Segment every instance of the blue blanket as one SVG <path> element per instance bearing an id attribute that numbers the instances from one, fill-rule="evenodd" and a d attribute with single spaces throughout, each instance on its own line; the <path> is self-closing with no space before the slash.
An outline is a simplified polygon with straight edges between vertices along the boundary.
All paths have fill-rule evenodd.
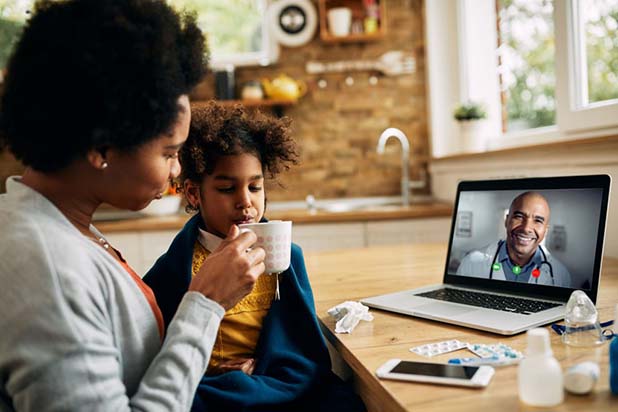
<path id="1" fill-rule="evenodd" d="M 332 373 L 329 355 L 315 312 L 312 293 L 306 271 L 301 248 L 293 243 L 290 268 L 279 277 L 280 281 L 281 300 L 274 301 L 265 319 L 256 348 L 255 356 L 257 361 L 253 374 L 248 375 L 240 371 L 235 371 L 216 376 L 204 376 L 197 390 L 192 411 L 330 411 L 337 412 L 366 410 L 361 400 L 349 386 Z M 153 290 L 163 314 L 165 324 L 168 325 L 191 281 L 192 256 L 201 220 L 197 215 L 190 219 L 173 241 L 168 251 L 160 257 L 143 279 Z"/>

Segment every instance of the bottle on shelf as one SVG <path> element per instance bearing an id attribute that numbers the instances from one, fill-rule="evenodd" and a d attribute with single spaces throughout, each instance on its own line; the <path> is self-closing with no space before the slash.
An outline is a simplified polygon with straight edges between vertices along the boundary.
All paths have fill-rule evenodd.
<path id="1" fill-rule="evenodd" d="M 365 10 L 364 27 L 364 32 L 367 34 L 372 34 L 377 32 L 380 17 L 379 12 L 379 8 L 377 0 L 363 0 Z"/>

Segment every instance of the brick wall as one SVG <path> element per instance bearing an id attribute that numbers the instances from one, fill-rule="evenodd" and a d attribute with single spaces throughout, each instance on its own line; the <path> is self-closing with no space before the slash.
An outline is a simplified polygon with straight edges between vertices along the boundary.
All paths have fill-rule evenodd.
<path id="1" fill-rule="evenodd" d="M 384 39 L 370 43 L 346 44 L 325 44 L 319 38 L 319 34 L 307 45 L 296 48 L 282 47 L 279 62 L 272 66 L 261 68 L 237 68 L 236 81 L 238 89 L 245 81 L 265 78 L 272 78 L 282 73 L 307 82 L 309 91 L 295 106 L 284 108 L 284 114 L 292 119 L 296 137 L 301 149 L 301 164 L 279 178 L 284 187 L 271 184 L 267 186 L 269 200 L 300 200 L 310 193 L 318 198 L 396 195 L 400 194 L 401 158 L 401 147 L 397 141 L 389 140 L 384 156 L 376 154 L 376 147 L 379 135 L 388 127 L 401 128 L 411 141 L 410 179 L 418 179 L 420 169 L 425 168 L 429 157 L 423 26 L 423 2 L 419 0 L 386 0 L 387 35 Z M 305 72 L 305 62 L 311 60 L 327 62 L 378 57 L 391 50 L 401 50 L 414 53 L 417 68 L 415 73 L 394 77 L 388 77 L 372 72 L 353 72 L 337 74 L 311 75 Z M 214 78 L 211 74 L 197 90 L 195 98 L 212 98 Z M 321 90 L 316 83 L 321 79 L 327 80 L 327 87 Z M 371 85 L 368 78 L 377 74 L 378 85 Z M 351 87 L 345 84 L 346 76 L 351 76 L 355 82 Z"/>
<path id="2" fill-rule="evenodd" d="M 282 47 L 279 62 L 272 66 L 261 68 L 239 68 L 236 72 L 236 83 L 240 87 L 245 81 L 264 78 L 272 78 L 282 73 L 307 82 L 309 92 L 294 106 L 285 108 L 284 114 L 292 119 L 294 131 L 301 150 L 301 164 L 281 176 L 278 184 L 267 185 L 269 200 L 300 200 L 310 193 L 318 198 L 394 195 L 400 194 L 401 148 L 398 142 L 389 139 L 385 155 L 378 155 L 375 150 L 379 134 L 388 127 L 397 127 L 404 131 L 411 141 L 410 179 L 418 179 L 420 170 L 425 168 L 429 157 L 422 7 L 422 0 L 386 0 L 387 34 L 384 39 L 370 43 L 348 44 L 324 44 L 319 38 L 319 34 L 306 46 L 295 48 Z M 375 58 L 390 50 L 401 50 L 413 53 L 416 58 L 416 72 L 391 78 L 371 72 L 353 72 L 337 74 L 310 75 L 305 72 L 305 62 L 309 60 L 330 61 Z M 6 154 L 0 157 L 0 176 L 3 190 L 5 175 L 19 171 L 19 165 Z M 213 96 L 213 76 L 209 75 L 195 92 L 194 99 L 207 99 Z M 321 89 L 316 85 L 321 78 L 327 81 L 327 88 Z M 377 75 L 378 83 L 372 86 L 368 79 L 373 75 Z M 349 87 L 344 81 L 350 75 L 355 83 Z"/>

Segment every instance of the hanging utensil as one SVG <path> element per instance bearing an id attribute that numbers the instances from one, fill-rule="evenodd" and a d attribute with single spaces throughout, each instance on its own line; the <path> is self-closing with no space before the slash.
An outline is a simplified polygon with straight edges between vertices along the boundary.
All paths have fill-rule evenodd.
<path id="1" fill-rule="evenodd" d="M 389 51 L 380 56 L 378 59 L 352 60 L 347 60 L 331 62 L 325 62 L 311 61 L 306 63 L 306 70 L 308 74 L 338 73 L 352 71 L 378 71 L 387 76 L 393 76 L 413 73 L 416 69 L 416 62 L 412 53 L 401 51 Z"/>

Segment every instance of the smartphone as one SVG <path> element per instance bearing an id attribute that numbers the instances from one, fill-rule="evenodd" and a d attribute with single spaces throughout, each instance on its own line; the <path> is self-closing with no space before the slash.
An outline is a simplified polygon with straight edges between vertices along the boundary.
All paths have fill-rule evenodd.
<path id="1" fill-rule="evenodd" d="M 391 359 L 377 369 L 376 374 L 379 378 L 400 380 L 431 383 L 449 385 L 455 385 L 473 387 L 484 387 L 488 385 L 494 373 L 494 369 L 488 365 L 478 366 L 471 366 L 405 361 L 398 359 Z"/>

